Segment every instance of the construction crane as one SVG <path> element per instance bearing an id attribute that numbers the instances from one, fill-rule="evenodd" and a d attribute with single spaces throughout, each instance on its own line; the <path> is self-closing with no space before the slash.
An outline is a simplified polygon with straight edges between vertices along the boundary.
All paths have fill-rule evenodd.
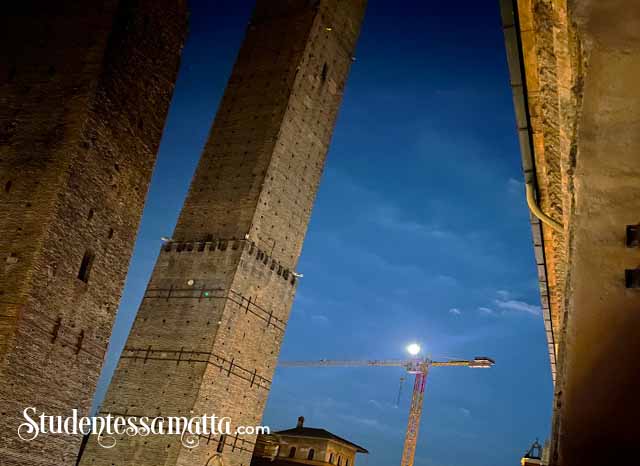
<path id="1" fill-rule="evenodd" d="M 448 367 L 455 366 L 475 368 L 491 368 L 496 362 L 489 357 L 477 357 L 471 360 L 434 361 L 428 358 L 417 358 L 405 360 L 329 360 L 323 359 L 316 361 L 286 361 L 278 363 L 280 367 L 360 367 L 364 366 L 377 367 L 403 367 L 410 374 L 415 374 L 415 379 L 401 462 L 401 466 L 413 466 L 420 422 L 421 418 L 427 373 L 431 367 Z M 419 347 L 410 344 L 409 351 L 416 355 L 419 351 Z"/>

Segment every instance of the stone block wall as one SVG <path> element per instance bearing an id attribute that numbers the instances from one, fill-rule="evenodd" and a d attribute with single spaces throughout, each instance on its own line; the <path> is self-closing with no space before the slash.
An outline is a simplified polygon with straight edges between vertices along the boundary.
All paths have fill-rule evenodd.
<path id="1" fill-rule="evenodd" d="M 74 407 L 87 414 L 105 355 L 173 89 L 186 30 L 186 2 L 181 0 L 62 1 L 54 2 L 28 0 L 10 7 L 6 20 L 8 41 L 4 42 L 0 115 L 0 354 L 0 453 L 3 465 L 74 465 L 81 437 L 47 436 L 26 444 L 16 434 L 25 407 L 32 406 L 53 415 L 68 415 Z"/>
<path id="2" fill-rule="evenodd" d="M 148 416 L 200 416 L 205 414 L 231 417 L 233 431 L 238 426 L 260 424 L 295 291 L 297 263 L 364 12 L 365 1 L 259 0 L 171 241 L 163 248 L 101 412 Z M 113 449 L 104 449 L 91 439 L 80 463 L 84 466 L 140 466 L 205 464 L 221 452 L 226 466 L 249 466 L 256 435 L 232 435 L 200 438 L 198 448 L 187 449 L 178 437 L 121 438 Z"/>

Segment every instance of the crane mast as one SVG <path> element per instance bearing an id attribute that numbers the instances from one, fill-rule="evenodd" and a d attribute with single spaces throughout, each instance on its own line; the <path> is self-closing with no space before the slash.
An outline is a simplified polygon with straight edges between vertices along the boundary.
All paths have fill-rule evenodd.
<path id="1" fill-rule="evenodd" d="M 410 409 L 401 462 L 401 466 L 409 466 L 413 465 L 417 443 L 419 429 L 420 425 L 428 367 L 425 367 L 424 372 L 416 373 Z"/>
<path id="2" fill-rule="evenodd" d="M 472 360 L 433 361 L 427 358 L 418 358 L 406 360 L 331 360 L 323 359 L 315 361 L 286 361 L 278 363 L 280 367 L 403 367 L 408 373 L 415 374 L 415 379 L 412 397 L 400 466 L 413 466 L 422 412 L 427 375 L 430 367 L 457 367 L 484 368 L 492 367 L 495 363 L 491 358 L 483 357 L 477 357 Z"/>

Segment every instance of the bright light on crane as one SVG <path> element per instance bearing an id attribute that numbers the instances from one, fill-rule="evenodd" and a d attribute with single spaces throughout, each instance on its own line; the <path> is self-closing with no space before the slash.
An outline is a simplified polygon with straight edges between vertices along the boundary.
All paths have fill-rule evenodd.
<path id="1" fill-rule="evenodd" d="M 409 344 L 406 349 L 409 354 L 413 356 L 417 356 L 420 352 L 421 351 L 421 347 L 416 343 L 411 343 L 413 344 Z"/>

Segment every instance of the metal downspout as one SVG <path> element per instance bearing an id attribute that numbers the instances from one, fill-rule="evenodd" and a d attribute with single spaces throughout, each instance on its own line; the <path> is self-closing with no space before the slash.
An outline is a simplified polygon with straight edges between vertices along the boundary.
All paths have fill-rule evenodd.
<path id="1" fill-rule="evenodd" d="M 558 222 L 553 219 L 544 213 L 538 205 L 537 206 L 535 195 L 535 188 L 533 182 L 527 182 L 525 185 L 526 193 L 526 197 L 528 206 L 532 214 L 536 216 L 542 222 L 549 226 L 557 232 L 562 233 L 564 232 L 563 226 Z"/>

